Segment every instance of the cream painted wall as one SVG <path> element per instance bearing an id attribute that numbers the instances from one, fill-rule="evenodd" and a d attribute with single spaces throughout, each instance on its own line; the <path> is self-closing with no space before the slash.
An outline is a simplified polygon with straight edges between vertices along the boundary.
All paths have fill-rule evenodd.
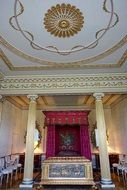
<path id="1" fill-rule="evenodd" d="M 127 98 L 124 99 L 116 105 L 112 107 L 111 111 L 112 117 L 112 127 L 110 131 L 111 136 L 112 138 L 110 139 L 112 147 L 112 149 L 113 149 L 117 152 L 121 154 L 127 154 Z"/>
<path id="2" fill-rule="evenodd" d="M 22 143 L 21 135 L 22 131 L 21 126 L 21 117 L 22 113 L 20 109 L 16 107 L 7 101 L 6 100 L 2 103 L 1 104 L 1 110 L 0 108 L 1 114 L 0 132 L 0 156 L 4 156 L 8 154 L 19 152 L 21 151 L 21 141 Z"/>
<path id="3" fill-rule="evenodd" d="M 111 109 L 109 108 L 104 109 L 105 119 L 107 131 L 108 139 L 107 145 L 108 147 L 108 152 L 111 153 L 127 154 L 127 118 L 127 97 L 120 102 L 112 107 Z M 96 114 L 94 109 L 90 111 L 89 118 L 90 127 L 93 127 L 94 123 L 95 125 L 96 118 Z M 92 148 L 93 152 L 97 150 L 92 146 Z"/>
<path id="4" fill-rule="evenodd" d="M 27 124 L 28 110 L 22 110 L 13 105 L 9 102 L 7 101 L 2 102 L 4 103 L 0 102 L 0 156 L 3 156 L 14 153 L 23 153 L 25 150 L 25 139 L 24 137 L 26 132 Z M 37 153 L 42 153 L 44 148 L 44 142 L 43 144 L 44 138 L 44 128 L 43 130 L 44 124 L 44 117 L 45 117 L 41 110 L 37 110 L 37 115 L 36 113 L 38 124 L 39 124 L 42 131 L 42 143 L 39 148 L 34 152 Z"/>

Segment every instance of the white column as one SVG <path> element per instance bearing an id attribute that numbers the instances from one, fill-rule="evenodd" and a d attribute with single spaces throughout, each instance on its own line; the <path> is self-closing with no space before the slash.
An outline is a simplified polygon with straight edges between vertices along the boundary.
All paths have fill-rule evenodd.
<path id="1" fill-rule="evenodd" d="M 109 159 L 107 145 L 106 138 L 107 140 L 106 133 L 106 128 L 104 114 L 102 99 L 102 97 L 105 95 L 102 93 L 96 93 L 92 95 L 96 98 L 95 104 L 96 106 L 96 115 L 97 125 L 99 140 L 99 153 L 100 159 L 101 175 L 101 186 L 104 187 L 114 187 L 116 186 L 112 183 L 110 170 Z"/>
<path id="2" fill-rule="evenodd" d="M 33 184 L 33 171 L 34 155 L 34 134 L 35 130 L 36 114 L 36 99 L 39 97 L 36 95 L 29 95 L 27 96 L 30 100 L 30 101 L 28 113 L 27 131 L 26 142 L 25 160 L 24 171 L 24 175 L 22 184 L 20 185 L 21 189 L 23 187 L 32 188 Z"/>

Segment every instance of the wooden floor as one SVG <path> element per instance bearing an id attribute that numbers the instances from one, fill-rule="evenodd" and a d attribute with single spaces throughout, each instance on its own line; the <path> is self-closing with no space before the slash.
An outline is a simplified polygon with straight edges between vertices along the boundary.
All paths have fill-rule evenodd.
<path id="1" fill-rule="evenodd" d="M 40 186 L 39 183 L 39 177 L 38 173 L 33 174 L 35 175 L 35 184 L 33 189 L 36 190 L 40 190 L 38 189 L 43 190 L 92 190 L 94 189 L 90 186 Z M 14 176 L 12 181 L 9 181 L 8 185 L 7 183 L 6 185 L 6 181 L 4 178 L 3 182 L 2 187 L 1 185 L 0 190 L 19 190 L 19 185 L 22 181 L 23 174 L 22 176 L 22 174 L 18 174 L 18 177 L 16 177 Z M 115 185 L 115 188 L 103 188 L 103 190 L 127 190 L 127 181 L 123 180 L 123 179 L 120 175 L 120 177 L 115 174 L 112 173 L 112 180 Z M 95 172 L 94 174 L 94 178 L 96 185 L 97 189 L 100 190 L 102 189 L 99 184 L 100 176 L 99 172 Z M 23 189 L 26 190 L 26 189 L 27 188 Z"/>

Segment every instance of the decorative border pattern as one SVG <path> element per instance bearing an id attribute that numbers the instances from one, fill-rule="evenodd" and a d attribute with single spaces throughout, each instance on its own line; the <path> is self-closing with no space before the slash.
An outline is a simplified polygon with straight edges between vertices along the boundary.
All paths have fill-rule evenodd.
<path id="1" fill-rule="evenodd" d="M 105 74 L 95 75 L 89 76 L 91 75 L 78 75 L 50 76 L 45 76 L 41 77 L 35 76 L 23 77 L 6 77 L 0 80 L 0 94 L 34 94 L 32 93 L 41 94 L 77 94 L 89 93 L 100 92 L 123 92 L 127 93 L 127 73 L 125 74 L 115 74 L 109 73 L 111 74 Z"/>

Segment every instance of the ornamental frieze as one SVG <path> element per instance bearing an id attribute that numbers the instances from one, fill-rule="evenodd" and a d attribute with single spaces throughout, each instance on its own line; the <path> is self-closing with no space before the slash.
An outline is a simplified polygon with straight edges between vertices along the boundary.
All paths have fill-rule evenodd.
<path id="1" fill-rule="evenodd" d="M 31 78 L 27 77 L 22 78 L 18 77 L 19 78 L 11 77 L 6 77 L 1 80 L 0 85 L 0 93 L 2 94 L 11 93 L 13 92 L 18 94 L 19 93 L 23 93 L 27 91 L 29 92 L 36 91 L 38 94 L 43 93 L 60 93 L 60 90 L 62 90 L 61 94 L 62 93 L 66 93 L 67 92 L 71 94 L 72 93 L 83 93 L 101 91 L 110 92 L 119 92 L 123 91 L 126 92 L 127 86 L 127 74 L 116 74 L 118 75 L 111 74 L 105 75 L 104 74 L 100 76 L 95 75 L 91 76 L 88 76 L 90 75 L 84 76 L 82 75 L 66 77 L 62 77 L 54 76 L 53 77 L 49 76 L 44 77 L 39 77 L 31 76 Z"/>

